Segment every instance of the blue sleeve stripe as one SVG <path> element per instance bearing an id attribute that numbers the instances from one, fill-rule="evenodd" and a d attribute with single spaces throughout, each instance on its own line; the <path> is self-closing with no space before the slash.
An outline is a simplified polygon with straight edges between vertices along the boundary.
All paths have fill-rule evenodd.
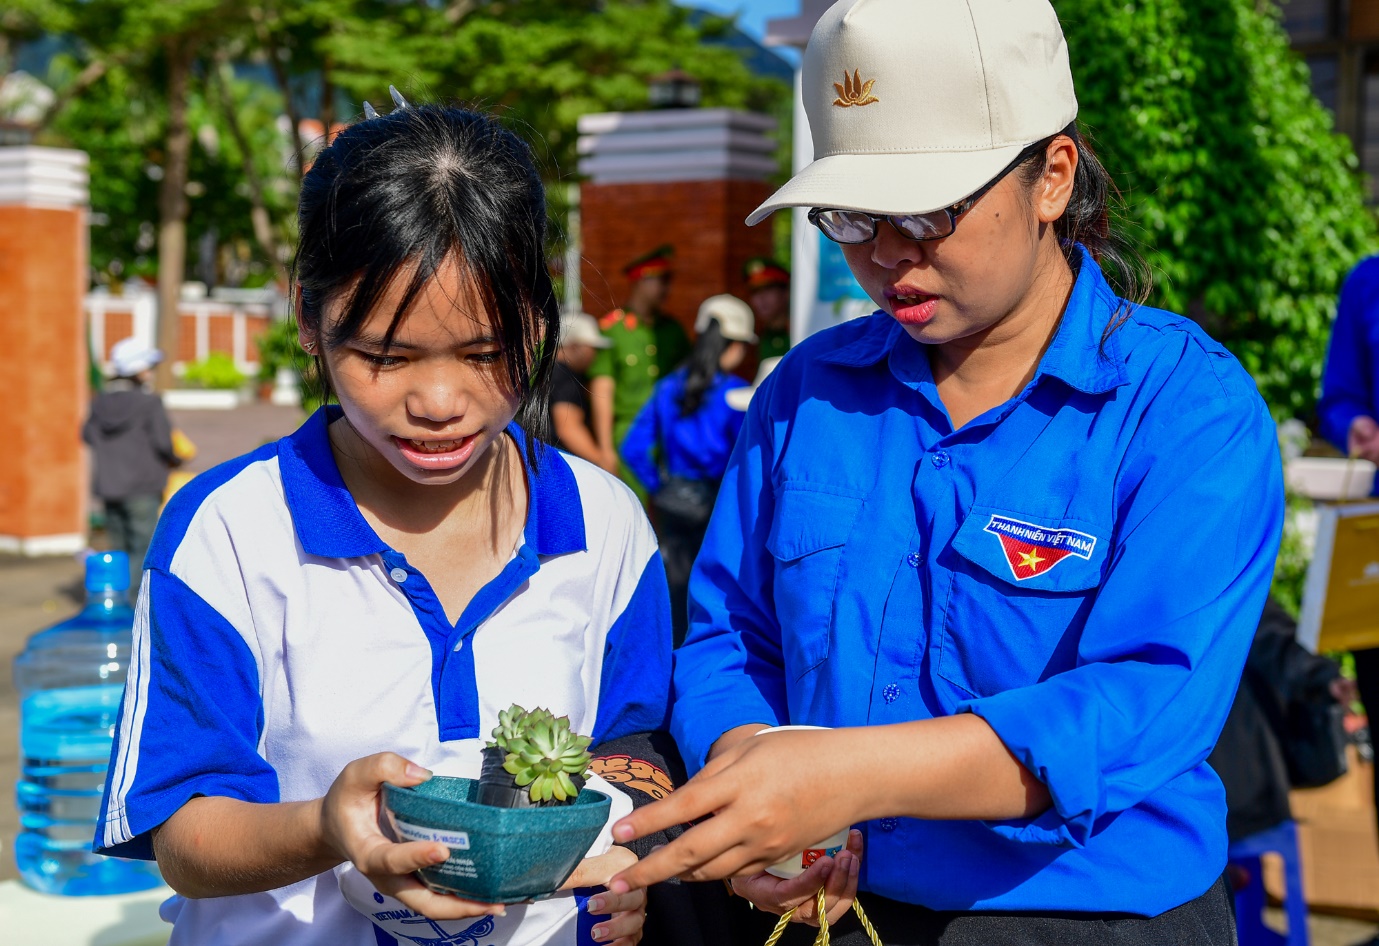
<path id="1" fill-rule="evenodd" d="M 251 464 L 276 458 L 278 449 L 277 443 L 269 443 L 248 454 L 228 461 L 197 475 L 177 492 L 169 501 L 159 518 L 150 547 L 145 559 L 145 566 L 168 569 L 199 508 L 214 491 L 232 479 Z"/>
<path id="2" fill-rule="evenodd" d="M 593 745 L 631 734 L 665 729 L 669 714 L 669 683 L 671 660 L 671 623 L 667 582 L 660 554 L 656 550 L 643 568 L 628 604 L 612 625 L 606 638 Z"/>
<path id="3" fill-rule="evenodd" d="M 179 579 L 158 569 L 147 569 L 135 626 L 135 646 L 111 758 L 97 850 L 121 856 L 152 858 L 148 834 L 195 795 L 215 795 L 255 802 L 276 802 L 279 796 L 276 771 L 258 753 L 263 717 L 257 662 L 240 633 L 220 614 Z"/>

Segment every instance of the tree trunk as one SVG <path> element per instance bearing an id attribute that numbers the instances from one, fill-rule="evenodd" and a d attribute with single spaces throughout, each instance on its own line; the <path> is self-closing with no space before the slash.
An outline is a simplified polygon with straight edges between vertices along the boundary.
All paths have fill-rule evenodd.
<path id="1" fill-rule="evenodd" d="M 191 43 L 183 38 L 175 38 L 167 46 L 169 123 L 165 148 L 166 153 L 159 195 L 158 272 L 158 343 L 165 357 L 155 372 L 159 390 L 166 390 L 173 386 L 172 363 L 179 355 L 179 327 L 178 307 L 185 268 L 187 201 L 186 193 L 191 135 L 187 119 L 188 87 L 193 57 Z"/>
<path id="2" fill-rule="evenodd" d="M 275 41 L 273 36 L 266 26 L 260 23 L 258 28 L 259 40 L 264 49 L 284 100 L 284 110 L 290 124 L 291 140 L 294 148 L 293 165 L 299 180 L 304 176 L 304 165 L 305 143 L 302 138 L 300 129 L 301 117 L 296 108 L 292 93 L 290 77 L 287 67 L 281 56 L 283 49 Z"/>
<path id="3" fill-rule="evenodd" d="M 284 260 L 264 198 L 264 187 L 254 162 L 251 147 L 240 122 L 232 91 L 233 71 L 223 50 L 217 57 L 217 66 L 214 77 L 226 123 L 240 153 L 242 168 L 249 190 L 252 228 L 255 238 L 281 280 L 285 282 Z"/>
<path id="4" fill-rule="evenodd" d="M 323 136 L 322 147 L 328 147 L 332 140 L 332 126 L 336 123 L 335 104 L 335 87 L 332 80 L 332 62 L 328 55 L 323 58 L 321 65 L 321 93 L 320 118 L 323 128 Z"/>

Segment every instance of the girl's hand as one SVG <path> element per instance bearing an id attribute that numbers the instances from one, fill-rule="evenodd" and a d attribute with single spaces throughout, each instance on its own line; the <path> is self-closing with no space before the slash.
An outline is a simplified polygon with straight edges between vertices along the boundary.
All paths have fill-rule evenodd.
<path id="1" fill-rule="evenodd" d="M 792 854 L 807 849 L 845 826 L 869 819 L 872 801 L 864 796 L 866 786 L 849 779 L 835 777 L 820 768 L 821 761 L 850 758 L 856 746 L 848 744 L 857 730 L 783 731 L 743 739 L 711 759 L 701 772 L 667 798 L 639 809 L 613 826 L 614 841 L 623 842 L 675 825 L 693 823 L 710 816 L 613 879 L 609 888 L 618 892 L 675 877 L 697 881 L 756 873 Z"/>
<path id="2" fill-rule="evenodd" d="M 413 911 L 436 920 L 460 919 L 488 914 L 503 915 L 503 905 L 484 904 L 432 892 L 411 875 L 414 870 L 443 862 L 450 855 L 446 845 L 432 842 L 392 842 L 378 828 L 384 781 L 408 788 L 430 779 L 431 773 L 396 754 L 384 752 L 353 761 L 345 767 L 321 801 L 320 828 L 324 844 L 339 858 L 351 861 L 379 892 L 397 899 Z"/>
<path id="3" fill-rule="evenodd" d="M 602 892 L 590 898 L 586 908 L 592 916 L 611 915 L 609 919 L 594 926 L 593 935 L 597 941 L 610 943 L 614 946 L 632 946 L 641 940 L 646 914 L 646 891 L 639 888 L 620 894 Z M 636 863 L 637 855 L 626 848 L 614 846 L 606 853 L 584 859 L 560 890 L 583 887 L 603 887 L 618 872 Z"/>
<path id="4" fill-rule="evenodd" d="M 818 926 L 817 892 L 821 887 L 825 889 L 827 918 L 831 924 L 837 922 L 850 908 L 856 895 L 863 842 L 861 831 L 852 829 L 845 849 L 834 858 L 822 858 L 797 877 L 790 879 L 781 879 L 765 872 L 730 879 L 734 893 L 748 900 L 759 909 L 779 916 L 795 908 L 792 921 Z"/>

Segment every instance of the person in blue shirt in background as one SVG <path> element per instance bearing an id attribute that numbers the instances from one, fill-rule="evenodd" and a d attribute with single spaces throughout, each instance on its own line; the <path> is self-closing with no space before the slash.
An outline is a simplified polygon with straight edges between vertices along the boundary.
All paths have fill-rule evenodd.
<path id="1" fill-rule="evenodd" d="M 1343 284 L 1331 337 L 1318 406 L 1319 425 L 1322 436 L 1347 455 L 1361 458 L 1379 464 L 1379 387 L 1379 257 L 1371 257 L 1358 264 Z"/>
<path id="2" fill-rule="evenodd" d="M 687 627 L 687 593 L 690 571 L 700 547 L 723 473 L 743 422 L 743 413 L 727 403 L 731 391 L 746 387 L 746 382 L 732 373 L 745 361 L 749 347 L 758 341 L 753 329 L 754 311 L 743 301 L 726 293 L 708 298 L 700 307 L 695 323 L 696 341 L 688 361 L 657 384 L 650 399 L 637 414 L 622 445 L 622 456 L 628 467 L 647 488 L 650 495 L 669 586 L 675 647 L 683 641 Z"/>
<path id="3" fill-rule="evenodd" d="M 822 16 L 803 56 L 802 92 L 817 157 L 747 220 L 797 205 L 834 242 L 880 312 L 820 332 L 795 346 L 753 397 L 690 583 L 690 634 L 675 656 L 672 731 L 694 776 L 684 788 L 614 824 L 618 840 L 683 822 L 696 826 L 613 879 L 611 890 L 666 878 L 725 878 L 759 909 L 815 923 L 818 890 L 840 946 L 870 942 L 846 911 L 857 889 L 884 944 L 1234 944 L 1223 784 L 1205 761 L 1226 719 L 1271 581 L 1283 521 L 1283 484 L 1275 427 L 1254 383 L 1236 360 L 1189 319 L 1149 308 L 1108 222 L 1110 179 L 1080 135 L 1066 42 L 1049 0 L 842 0 Z M 852 825 L 864 838 L 817 860 L 819 842 Z M 802 852 L 807 871 L 787 881 L 763 869 Z M 784 723 L 827 728 L 756 734 Z"/>
<path id="4" fill-rule="evenodd" d="M 1319 428 L 1322 436 L 1345 454 L 1379 464 L 1379 284 L 1379 257 L 1371 257 L 1358 264 L 1343 284 L 1331 336 L 1318 407 Z M 1353 652 L 1357 688 L 1362 703 L 1368 708 L 1379 707 L 1379 648 Z M 1379 811 L 1379 779 L 1374 786 L 1375 806 Z M 1362 946 L 1379 946 L 1378 935 Z M 1379 479 L 1374 492 L 1379 496 Z M 1371 715 L 1379 715 L 1379 710 L 1371 710 Z"/>

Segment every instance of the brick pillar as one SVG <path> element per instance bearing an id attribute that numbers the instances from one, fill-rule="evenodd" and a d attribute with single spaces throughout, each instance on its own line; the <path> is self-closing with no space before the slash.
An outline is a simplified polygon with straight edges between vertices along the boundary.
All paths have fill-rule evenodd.
<path id="1" fill-rule="evenodd" d="M 766 116 L 726 109 L 690 109 L 589 115 L 580 118 L 581 171 L 592 180 L 580 187 L 582 300 L 585 310 L 597 317 L 624 302 L 629 286 L 621 270 L 628 261 L 664 243 L 672 244 L 676 250 L 675 275 L 665 308 L 691 330 L 699 304 L 710 295 L 727 292 L 745 297 L 742 266 L 751 256 L 772 254 L 773 244 L 770 222 L 749 228 L 742 222 L 774 189 L 765 179 L 776 170 L 773 141 L 767 136 L 775 122 Z"/>
<path id="2" fill-rule="evenodd" d="M 749 257 L 772 254 L 772 237 L 769 223 L 750 229 L 741 221 L 773 192 L 769 184 L 757 181 L 723 180 L 658 183 L 588 184 L 581 187 L 582 241 L 581 277 L 585 310 L 598 316 L 623 303 L 630 286 L 621 271 L 626 262 L 665 242 L 676 249 L 675 274 L 665 308 L 691 330 L 699 304 L 711 295 L 727 292 L 746 298 L 741 269 Z"/>
<path id="3" fill-rule="evenodd" d="M 0 148 L 0 338 L 0 377 L 6 378 L 6 406 L 0 418 L 0 550 L 30 555 L 69 554 L 84 547 L 88 471 L 80 431 L 88 405 L 86 336 L 82 304 L 87 286 L 87 155 L 74 151 L 26 146 Z"/>

